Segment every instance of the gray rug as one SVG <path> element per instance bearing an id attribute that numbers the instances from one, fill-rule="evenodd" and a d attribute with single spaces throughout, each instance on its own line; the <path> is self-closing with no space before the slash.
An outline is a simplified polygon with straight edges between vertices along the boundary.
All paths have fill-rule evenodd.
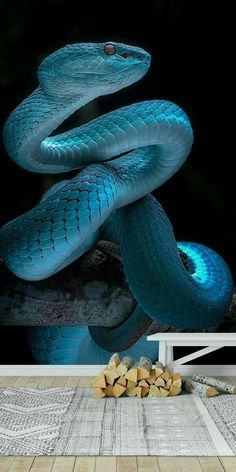
<path id="1" fill-rule="evenodd" d="M 204 399 L 203 401 L 211 417 L 213 418 L 216 425 L 220 431 L 225 440 L 232 450 L 235 456 L 236 454 L 236 395 L 226 395 L 221 395 L 208 399 Z"/>
<path id="2" fill-rule="evenodd" d="M 75 390 L 70 388 L 49 388 L 45 389 L 31 388 L 0 388 L 0 454 L 9 455 L 42 455 L 53 454 L 58 439 L 60 434 L 63 418 L 66 413 L 71 402 L 75 395 Z"/>
<path id="3" fill-rule="evenodd" d="M 93 399 L 92 389 L 84 388 L 61 388 L 44 389 L 32 388 L 0 388 L 0 454 L 7 455 L 135 455 L 203 456 L 235 455 L 236 451 L 235 434 L 235 427 L 231 427 L 233 417 L 235 421 L 236 398 L 230 395 L 222 395 L 214 399 L 209 399 L 203 402 L 197 397 L 187 394 L 168 398 L 146 398 L 140 399 L 123 397 L 117 400 L 113 398 Z M 224 415 L 219 413 L 223 407 L 228 413 Z"/>

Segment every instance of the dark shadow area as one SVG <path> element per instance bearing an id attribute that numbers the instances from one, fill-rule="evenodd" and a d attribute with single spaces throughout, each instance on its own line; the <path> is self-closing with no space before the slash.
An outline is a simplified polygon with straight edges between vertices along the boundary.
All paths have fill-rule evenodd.
<path id="1" fill-rule="evenodd" d="M 0 362 L 2 365 L 27 364 L 36 364 L 33 358 L 28 344 L 27 333 L 27 329 L 24 327 L 1 327 L 0 334 Z"/>
<path id="2" fill-rule="evenodd" d="M 235 365 L 236 360 L 235 359 L 235 347 L 225 347 L 216 351 L 203 356 L 193 360 L 187 364 L 208 365 Z M 192 353 L 206 346 L 199 346 L 197 347 L 174 347 L 174 358 L 178 359 L 179 358 Z"/>

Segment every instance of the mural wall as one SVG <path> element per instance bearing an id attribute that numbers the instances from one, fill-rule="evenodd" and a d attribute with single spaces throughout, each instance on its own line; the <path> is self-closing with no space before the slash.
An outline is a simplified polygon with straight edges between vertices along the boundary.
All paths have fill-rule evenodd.
<path id="1" fill-rule="evenodd" d="M 145 12 L 137 12 L 134 23 L 131 8 L 117 12 L 116 21 L 105 21 L 103 1 L 89 16 L 85 5 L 80 12 L 71 4 L 65 9 L 65 3 L 51 1 L 43 18 L 46 34 L 42 36 L 33 22 L 34 12 L 30 2 L 15 6 L 3 5 L 2 49 L 0 74 L 3 102 L 1 113 L 2 146 L 0 255 L 1 259 L 0 320 L 2 334 L 11 344 L 16 337 L 23 352 L 22 363 L 30 361 L 42 364 L 105 364 L 112 352 L 130 354 L 134 359 L 144 354 L 154 361 L 158 356 L 158 347 L 146 341 L 147 334 L 166 331 L 235 331 L 235 307 L 230 307 L 234 291 L 235 251 L 231 203 L 234 182 L 232 169 L 230 141 L 233 131 L 231 74 L 225 52 L 232 49 L 232 18 L 230 11 L 190 5 L 185 2 L 152 2 Z M 15 359 L 14 349 L 10 355 L 2 353 L 2 363 Z M 218 33 L 219 23 L 225 32 L 223 46 Z"/>

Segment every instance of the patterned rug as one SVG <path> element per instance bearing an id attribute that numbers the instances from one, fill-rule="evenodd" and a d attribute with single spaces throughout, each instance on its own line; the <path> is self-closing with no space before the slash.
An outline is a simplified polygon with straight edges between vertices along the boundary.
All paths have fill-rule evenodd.
<path id="1" fill-rule="evenodd" d="M 84 388 L 8 388 L 0 388 L 0 454 L 5 455 L 108 455 L 134 455 L 201 456 L 236 455 L 236 396 L 222 395 L 212 399 L 202 400 L 194 395 L 186 394 L 168 398 L 146 398 L 140 399 L 123 397 L 117 400 L 114 398 L 94 399 L 92 389 Z"/>
<path id="2" fill-rule="evenodd" d="M 44 455 L 53 454 L 55 446 L 60 434 L 63 418 L 66 413 L 71 402 L 75 395 L 75 390 L 70 388 L 49 388 L 45 389 L 31 388 L 0 388 L 0 454 L 9 455 Z"/>
<path id="3" fill-rule="evenodd" d="M 214 397 L 210 399 L 204 399 L 203 401 L 211 417 L 214 418 L 214 422 L 220 431 L 225 440 L 232 450 L 235 456 L 236 454 L 236 395 L 229 395 L 225 394 Z"/>

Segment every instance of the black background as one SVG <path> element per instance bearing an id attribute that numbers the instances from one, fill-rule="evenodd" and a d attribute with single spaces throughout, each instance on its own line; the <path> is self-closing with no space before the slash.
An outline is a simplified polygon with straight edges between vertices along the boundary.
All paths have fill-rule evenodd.
<path id="1" fill-rule="evenodd" d="M 154 0 L 145 2 L 103 1 L 96 2 L 53 0 L 39 2 L 26 0 L 8 2 L 0 0 L 0 81 L 1 93 L 0 124 L 1 128 L 12 109 L 37 86 L 36 71 L 41 60 L 51 52 L 68 43 L 79 42 L 120 41 L 140 46 L 152 53 L 152 64 L 147 76 L 138 83 L 116 94 L 96 100 L 96 113 L 100 114 L 123 105 L 146 99 L 164 98 L 175 102 L 183 108 L 190 117 L 195 137 L 193 148 L 188 160 L 176 175 L 155 193 L 171 220 L 177 240 L 197 241 L 206 244 L 220 253 L 228 263 L 235 277 L 236 273 L 235 250 L 234 173 L 233 169 L 235 149 L 235 81 L 233 71 L 235 59 L 235 18 L 231 1 L 226 3 L 209 1 Z M 1 141 L 0 206 L 0 225 L 5 223 L 35 205 L 42 194 L 45 176 L 29 173 L 18 167 L 7 157 Z M 231 363 L 233 354 L 233 349 L 227 349 L 222 363 Z M 77 125 L 80 118 L 78 114 L 69 121 L 69 127 Z M 16 340 L 23 339 L 23 335 L 17 335 L 17 328 L 13 328 Z M 5 340 L 10 329 L 1 328 Z M 19 349 L 18 341 L 15 349 Z"/>

